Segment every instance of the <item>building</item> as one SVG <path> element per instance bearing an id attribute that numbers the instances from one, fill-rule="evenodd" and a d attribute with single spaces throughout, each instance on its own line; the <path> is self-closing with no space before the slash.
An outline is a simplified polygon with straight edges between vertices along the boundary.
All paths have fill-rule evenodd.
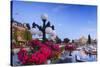
<path id="1" fill-rule="evenodd" d="M 87 44 L 87 38 L 86 38 L 83 36 L 82 35 L 79 39 L 75 39 L 74 42 L 79 46 L 81 46 Z"/>
<path id="2" fill-rule="evenodd" d="M 12 38 L 12 42 L 16 42 L 16 44 L 21 44 L 25 43 L 32 38 L 32 34 L 30 33 L 25 25 L 26 24 L 23 24 L 19 22 L 13 20 L 11 23 L 12 23 L 12 27 L 11 31 L 12 35 L 11 34 Z"/>
<path id="3" fill-rule="evenodd" d="M 87 37 L 86 39 L 83 35 L 80 39 L 79 37 L 79 44 L 84 45 L 87 43 Z"/>

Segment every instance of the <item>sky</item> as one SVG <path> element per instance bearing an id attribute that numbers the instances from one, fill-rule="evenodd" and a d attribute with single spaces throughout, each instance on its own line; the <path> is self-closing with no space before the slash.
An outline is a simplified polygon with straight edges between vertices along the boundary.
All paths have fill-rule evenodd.
<path id="1" fill-rule="evenodd" d="M 77 39 L 81 37 L 82 36 L 83 36 L 87 37 L 89 33 L 93 39 L 97 38 L 97 7 L 94 5 L 82 5 L 68 4 L 54 3 L 50 3 L 36 2 L 20 1 L 13 1 L 12 10 L 12 17 L 13 19 L 22 23 L 29 23 L 31 26 L 33 22 L 34 22 L 39 25 L 42 25 L 43 21 L 42 23 L 41 16 L 43 14 L 47 14 L 48 16 L 48 21 L 50 21 L 51 25 L 54 25 L 55 27 L 55 29 L 57 36 L 63 40 L 64 38 Z"/>

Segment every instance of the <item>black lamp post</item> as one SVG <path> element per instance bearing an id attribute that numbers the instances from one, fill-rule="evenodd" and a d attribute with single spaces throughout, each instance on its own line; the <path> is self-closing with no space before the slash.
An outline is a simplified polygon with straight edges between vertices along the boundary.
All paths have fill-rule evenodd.
<path id="1" fill-rule="evenodd" d="M 45 32 L 46 26 L 47 16 L 43 15 L 41 16 L 43 23 L 42 31 L 43 35 L 43 39 L 42 37 L 43 41 L 44 43 L 46 39 L 46 33 Z"/>
<path id="2" fill-rule="evenodd" d="M 40 26 L 37 24 L 34 21 L 32 25 L 32 28 L 36 28 L 37 27 L 43 33 L 43 37 L 42 36 L 43 44 L 45 42 L 46 39 L 46 33 L 45 30 L 47 27 L 51 27 L 53 31 L 54 30 L 54 25 L 52 25 L 52 26 L 50 25 L 50 21 L 47 22 L 47 19 L 48 18 L 47 15 L 44 14 L 44 15 L 41 16 L 43 22 L 43 26 Z M 47 23 L 46 23 L 47 22 Z"/>

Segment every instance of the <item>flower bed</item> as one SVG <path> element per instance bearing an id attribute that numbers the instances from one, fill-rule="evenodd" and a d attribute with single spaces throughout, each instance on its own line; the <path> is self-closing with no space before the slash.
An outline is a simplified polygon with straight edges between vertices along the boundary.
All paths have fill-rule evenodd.
<path id="1" fill-rule="evenodd" d="M 61 50 L 60 52 L 60 48 L 58 44 L 55 44 L 48 42 L 48 44 L 46 43 L 41 43 L 41 41 L 37 40 L 30 40 L 28 43 L 29 49 L 30 47 L 29 51 L 24 48 L 21 48 L 19 52 L 17 53 L 18 57 L 18 59 L 22 65 L 26 65 L 35 64 L 43 64 L 47 63 L 48 58 L 49 60 L 53 59 L 57 59 L 59 57 Z"/>
<path id="2" fill-rule="evenodd" d="M 66 44 L 65 49 L 65 50 L 70 52 L 69 56 L 71 56 L 71 52 L 76 49 L 76 48 L 75 44 L 74 44 L 68 43 L 70 44 Z"/>

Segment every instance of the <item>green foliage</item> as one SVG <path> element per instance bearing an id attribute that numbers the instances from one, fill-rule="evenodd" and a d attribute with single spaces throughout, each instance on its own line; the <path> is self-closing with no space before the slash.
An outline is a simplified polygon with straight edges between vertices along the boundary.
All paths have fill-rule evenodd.
<path id="1" fill-rule="evenodd" d="M 14 39 L 16 42 L 17 44 L 17 30 L 18 29 L 14 28 L 14 33 L 12 33 L 11 37 L 12 35 L 12 41 Z M 13 31 L 12 30 L 12 32 L 13 32 Z"/>
<path id="2" fill-rule="evenodd" d="M 88 35 L 88 39 L 87 43 L 90 44 L 91 44 L 91 37 L 92 36 Z"/>
<path id="3" fill-rule="evenodd" d="M 31 33 L 27 30 L 26 29 L 23 33 L 23 38 L 27 41 L 32 39 L 32 37 Z"/>
<path id="4" fill-rule="evenodd" d="M 56 40 L 56 43 L 61 43 L 62 42 L 60 38 L 57 36 L 55 40 Z"/>
<path id="5" fill-rule="evenodd" d="M 23 40 L 28 41 L 28 40 L 32 39 L 32 36 L 30 32 L 26 29 L 27 30 L 23 31 L 20 32 Z M 17 39 L 18 32 L 17 28 L 14 28 L 14 33 L 12 33 L 11 37 L 12 35 L 12 41 L 14 39 L 16 42 L 16 44 L 19 44 L 19 41 Z M 12 32 L 13 32 L 13 31 L 12 30 Z"/>
<path id="6" fill-rule="evenodd" d="M 63 45 L 61 48 L 61 51 L 64 51 L 65 49 L 65 47 Z"/>
<path id="7" fill-rule="evenodd" d="M 66 38 L 62 41 L 65 43 L 69 43 L 70 39 L 68 38 Z"/>

